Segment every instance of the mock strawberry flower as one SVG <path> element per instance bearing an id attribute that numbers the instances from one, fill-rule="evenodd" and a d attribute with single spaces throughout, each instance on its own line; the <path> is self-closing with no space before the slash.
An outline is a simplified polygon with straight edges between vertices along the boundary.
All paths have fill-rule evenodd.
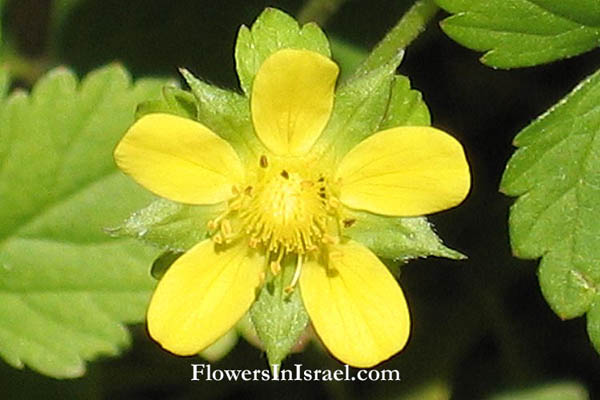
<path id="1" fill-rule="evenodd" d="M 252 151 L 257 156 L 242 159 L 228 142 L 199 122 L 168 114 L 149 114 L 138 120 L 128 131 L 115 150 L 115 159 L 120 169 L 155 194 L 177 202 L 196 205 L 223 204 L 224 212 L 208 223 L 209 237 L 193 247 L 175 262 L 160 281 L 152 298 L 147 315 L 149 334 L 166 349 L 181 356 L 195 354 L 207 347 L 233 327 L 248 310 L 267 276 L 279 274 L 285 261 L 292 261 L 296 268 L 286 291 L 298 290 L 317 334 L 334 356 L 351 366 L 370 367 L 390 357 L 405 346 L 410 332 L 409 311 L 401 288 L 383 263 L 366 246 L 343 236 L 344 210 L 351 209 L 388 216 L 420 216 L 453 207 L 464 199 L 470 188 L 469 168 L 461 144 L 450 135 L 431 127 L 398 127 L 376 132 L 340 157 L 321 150 L 327 147 L 315 146 L 329 120 L 335 99 L 334 92 L 339 70 L 336 64 L 325 56 L 308 50 L 282 49 L 269 56 L 260 67 L 253 82 L 250 103 L 253 128 L 261 143 Z"/>

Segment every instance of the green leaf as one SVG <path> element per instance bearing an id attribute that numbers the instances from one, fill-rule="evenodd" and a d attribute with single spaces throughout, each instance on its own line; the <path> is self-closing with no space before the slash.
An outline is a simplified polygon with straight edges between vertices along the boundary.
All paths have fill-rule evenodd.
<path id="1" fill-rule="evenodd" d="M 278 50 L 285 48 L 305 49 L 317 52 L 330 57 L 329 43 L 325 35 L 315 23 L 309 23 L 300 27 L 295 19 L 281 11 L 273 8 L 267 8 L 256 20 L 250 29 L 245 26 L 241 27 L 238 34 L 235 50 L 236 67 L 241 87 L 246 94 L 250 97 L 253 80 L 259 68 L 266 58 Z"/>
<path id="2" fill-rule="evenodd" d="M 266 351 L 269 365 L 279 364 L 289 353 L 298 340 L 308 324 L 309 318 L 304 308 L 298 287 L 289 294 L 285 289 L 290 283 L 295 269 L 294 263 L 290 262 L 290 259 L 284 259 L 282 271 L 277 275 L 273 277 L 264 285 L 250 311 L 251 319 Z"/>
<path id="3" fill-rule="evenodd" d="M 63 68 L 56 69 L 40 80 L 30 95 L 20 92 L 0 101 L 0 304 L 0 356 L 13 367 L 21 368 L 26 365 L 39 372 L 56 377 L 77 377 L 85 373 L 85 362 L 101 355 L 116 355 L 130 343 L 129 335 L 123 323 L 143 322 L 146 305 L 154 283 L 146 270 L 155 253 L 132 241 L 111 239 L 104 234 L 103 227 L 117 222 L 149 200 L 149 196 L 116 169 L 112 157 L 112 151 L 125 130 L 133 121 L 133 113 L 138 102 L 158 95 L 162 81 L 142 80 L 132 86 L 129 75 L 120 67 L 114 65 L 93 72 L 79 84 L 73 73 Z M 6 79 L 3 75 L 1 87 L 6 87 Z"/>
<path id="4" fill-rule="evenodd" d="M 392 85 L 395 79 L 395 71 L 401 60 L 401 55 L 397 59 L 368 73 L 352 77 L 343 84 L 337 91 L 331 118 L 327 126 L 315 145 L 314 151 L 329 154 L 333 148 L 333 155 L 340 158 L 344 155 L 354 146 L 367 137 L 379 130 L 390 105 Z"/>
<path id="5" fill-rule="evenodd" d="M 136 120 L 147 114 L 156 113 L 165 113 L 179 116 L 190 119 L 196 119 L 198 114 L 198 107 L 194 96 L 190 93 L 180 89 L 173 85 L 168 85 L 163 87 L 162 93 L 163 95 L 161 99 L 150 100 L 140 103 L 136 110 L 135 116 Z"/>
<path id="6" fill-rule="evenodd" d="M 431 225 L 425 217 L 387 217 L 364 212 L 346 209 L 344 215 L 344 235 L 365 245 L 380 257 L 397 261 L 406 261 L 413 258 L 435 256 L 453 259 L 465 259 L 464 255 L 443 245 L 440 239 L 433 230 Z"/>
<path id="7" fill-rule="evenodd" d="M 522 258 L 541 258 L 539 276 L 542 292 L 553 310 L 562 318 L 572 318 L 583 314 L 600 300 L 597 289 L 600 284 L 600 269 L 597 261 L 600 257 L 600 115 L 600 70 L 585 80 L 560 102 L 518 134 L 514 142 L 518 149 L 509 161 L 501 183 L 501 190 L 508 195 L 520 197 L 511 208 L 509 223 L 512 249 L 515 255 Z M 588 330 L 596 348 L 600 350 L 600 325 L 594 319 L 596 313 L 589 315 Z"/>
<path id="8" fill-rule="evenodd" d="M 474 50 L 487 52 L 480 60 L 487 65 L 502 68 L 507 68 L 531 66 L 577 55 L 597 47 L 600 43 L 600 3 L 593 0 L 436 0 L 439 5 L 454 15 L 442 21 L 441 26 L 445 33 L 461 44 Z"/>
<path id="9" fill-rule="evenodd" d="M 361 63 L 368 55 L 367 51 L 350 43 L 338 38 L 332 37 L 330 41 L 332 57 L 335 62 L 340 66 L 340 76 L 338 80 L 342 83 L 344 81 L 354 73 Z"/>
<path id="10" fill-rule="evenodd" d="M 238 334 L 235 329 L 232 329 L 229 331 L 206 349 L 199 353 L 201 357 L 211 362 L 215 362 L 221 359 L 226 355 L 234 348 L 238 341 Z"/>
<path id="11" fill-rule="evenodd" d="M 250 115 L 250 107 L 248 98 L 237 93 L 210 85 L 198 79 L 187 70 L 181 68 L 181 73 L 195 96 L 198 106 L 198 112 L 197 119 L 217 134 L 229 142 L 235 149 L 240 157 L 247 162 L 256 161 L 265 149 L 254 133 Z"/>
<path id="12" fill-rule="evenodd" d="M 589 395 L 586 389 L 581 384 L 569 382 L 560 382 L 558 383 L 550 383 L 531 388 L 511 391 L 490 397 L 489 400 L 589 400 Z"/>
<path id="13" fill-rule="evenodd" d="M 159 198 L 146 207 L 134 213 L 121 225 L 107 230 L 114 237 L 125 237 L 136 238 L 156 247 L 173 252 L 185 252 L 199 242 L 207 238 L 207 225 L 209 221 L 215 218 L 225 211 L 225 204 L 203 206 L 186 205 Z"/>

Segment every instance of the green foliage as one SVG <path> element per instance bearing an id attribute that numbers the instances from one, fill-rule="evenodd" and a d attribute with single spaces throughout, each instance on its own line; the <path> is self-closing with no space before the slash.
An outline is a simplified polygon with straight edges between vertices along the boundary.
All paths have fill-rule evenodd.
<path id="1" fill-rule="evenodd" d="M 298 340 L 308 324 L 309 318 L 304 308 L 298 286 L 289 294 L 285 289 L 290 283 L 294 274 L 295 266 L 289 258 L 283 262 L 282 270 L 278 275 L 274 276 L 264 285 L 250 311 L 251 319 L 266 351 L 268 360 L 270 365 L 279 364 L 286 357 Z"/>
<path id="2" fill-rule="evenodd" d="M 403 57 L 399 54 L 396 59 L 370 72 L 351 76 L 336 92 L 335 103 L 329 123 L 315 145 L 315 151 L 321 151 L 328 154 L 332 148 L 336 155 L 340 158 L 358 143 L 378 130 L 390 105 L 392 85 L 395 78 L 395 71 Z M 400 104 L 396 103 L 391 107 L 399 109 Z M 411 88 L 407 87 L 405 93 L 409 92 Z M 406 110 L 407 114 L 411 112 Z"/>
<path id="3" fill-rule="evenodd" d="M 413 258 L 433 256 L 455 259 L 465 259 L 463 255 L 444 246 L 425 217 L 402 218 L 381 216 L 365 212 L 347 210 L 345 217 L 350 220 L 356 221 L 349 228 L 344 229 L 344 234 L 353 239 L 364 244 L 380 257 L 397 261 L 405 261 Z"/>
<path id="4" fill-rule="evenodd" d="M 161 99 L 150 100 L 140 103 L 137 107 L 135 115 L 136 120 L 147 114 L 156 113 L 164 113 L 171 114 L 191 119 L 196 119 L 198 113 L 196 101 L 193 95 L 188 92 L 171 85 L 168 85 L 163 87 Z"/>
<path id="5" fill-rule="evenodd" d="M 249 161 L 258 157 L 256 152 L 263 147 L 255 134 L 251 124 L 249 99 L 245 96 L 210 85 L 198 79 L 185 69 L 181 69 L 181 73 L 190 87 L 198 105 L 198 112 L 197 119 L 231 144 L 243 160 Z"/>
<path id="6" fill-rule="evenodd" d="M 577 55 L 597 47 L 600 43 L 600 3 L 593 0 L 436 0 L 439 5 L 454 15 L 442 21 L 441 25 L 446 34 L 461 44 L 474 50 L 487 52 L 480 60 L 489 66 L 507 68 L 531 66 Z"/>
<path id="7" fill-rule="evenodd" d="M 600 284 L 600 270 L 597 265 L 600 254 L 600 147 L 598 140 L 600 129 L 600 70 L 584 81 L 564 99 L 518 134 L 514 141 L 518 149 L 509 162 L 501 184 L 501 190 L 508 195 L 520 197 L 511 208 L 510 219 L 511 244 L 515 255 L 524 258 L 542 258 L 539 271 L 539 278 L 542 291 L 546 299 L 555 312 L 563 319 L 576 317 L 588 312 L 588 332 L 596 348 L 600 351 L 600 325 L 599 300 L 597 288 Z"/>
<path id="8" fill-rule="evenodd" d="M 511 391 L 490 397 L 489 400 L 588 400 L 589 396 L 585 388 L 579 384 L 567 382 L 568 383 L 562 382 L 542 385 L 532 388 Z"/>
<path id="9" fill-rule="evenodd" d="M 221 204 L 212 206 L 194 206 L 177 203 L 164 199 L 158 199 L 146 207 L 134 213 L 120 226 L 108 229 L 109 233 L 116 237 L 125 237 L 136 238 L 161 249 L 176 252 L 182 252 L 186 251 L 207 237 L 207 223 L 223 212 L 225 206 Z"/>
<path id="10" fill-rule="evenodd" d="M 39 81 L 30 95 L 18 91 L 0 103 L 0 221 L 0 356 L 13 367 L 25 366 L 55 377 L 73 377 L 83 375 L 86 361 L 101 355 L 116 355 L 129 344 L 129 335 L 122 323 L 142 322 L 153 283 L 146 270 L 154 254 L 133 241 L 108 239 L 101 228 L 123 218 L 131 211 L 148 201 L 149 196 L 118 171 L 112 162 L 112 151 L 123 132 L 133 121 L 134 105 L 145 99 L 158 96 L 162 81 L 142 80 L 133 85 L 124 69 L 114 65 L 96 71 L 79 83 L 71 72 L 63 68 L 56 69 Z M 8 81 L 4 74 L 0 87 L 6 89 Z"/>
<path id="11" fill-rule="evenodd" d="M 267 8 L 256 20 L 250 29 L 245 26 L 240 27 L 235 49 L 235 56 L 238 75 L 242 89 L 249 97 L 254 78 L 260 66 L 267 57 L 278 50 L 284 48 L 294 48 L 305 49 L 317 52 L 329 57 L 331 55 L 327 38 L 316 24 L 310 23 L 300 27 L 294 18 L 274 8 Z"/>

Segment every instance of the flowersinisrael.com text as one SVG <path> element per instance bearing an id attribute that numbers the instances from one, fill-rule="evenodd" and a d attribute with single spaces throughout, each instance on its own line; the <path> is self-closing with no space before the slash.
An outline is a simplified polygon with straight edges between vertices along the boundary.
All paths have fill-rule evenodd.
<path id="1" fill-rule="evenodd" d="M 271 366 L 273 370 L 263 369 L 222 369 L 214 368 L 209 364 L 191 364 L 192 370 L 192 374 L 191 381 L 401 381 L 400 375 L 398 370 L 394 370 L 384 369 L 380 370 L 374 369 L 365 369 L 353 370 L 347 365 L 340 369 L 333 370 L 325 369 L 304 369 L 302 364 L 294 364 L 294 368 L 290 369 L 280 369 L 280 365 L 276 364 Z"/>

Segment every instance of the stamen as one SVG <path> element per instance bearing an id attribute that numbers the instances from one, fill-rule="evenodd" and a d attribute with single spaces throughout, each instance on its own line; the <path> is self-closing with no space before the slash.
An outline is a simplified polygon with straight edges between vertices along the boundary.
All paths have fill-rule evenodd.
<path id="1" fill-rule="evenodd" d="M 273 275 L 278 275 L 281 270 L 281 262 L 283 258 L 285 253 L 285 249 L 280 248 L 278 256 L 276 260 L 271 262 L 270 264 L 270 268 Z"/>
<path id="2" fill-rule="evenodd" d="M 292 280 L 288 286 L 284 289 L 287 294 L 291 294 L 293 291 L 298 281 L 300 276 L 303 263 L 303 256 L 302 254 L 298 254 L 297 262 L 295 271 Z"/>

